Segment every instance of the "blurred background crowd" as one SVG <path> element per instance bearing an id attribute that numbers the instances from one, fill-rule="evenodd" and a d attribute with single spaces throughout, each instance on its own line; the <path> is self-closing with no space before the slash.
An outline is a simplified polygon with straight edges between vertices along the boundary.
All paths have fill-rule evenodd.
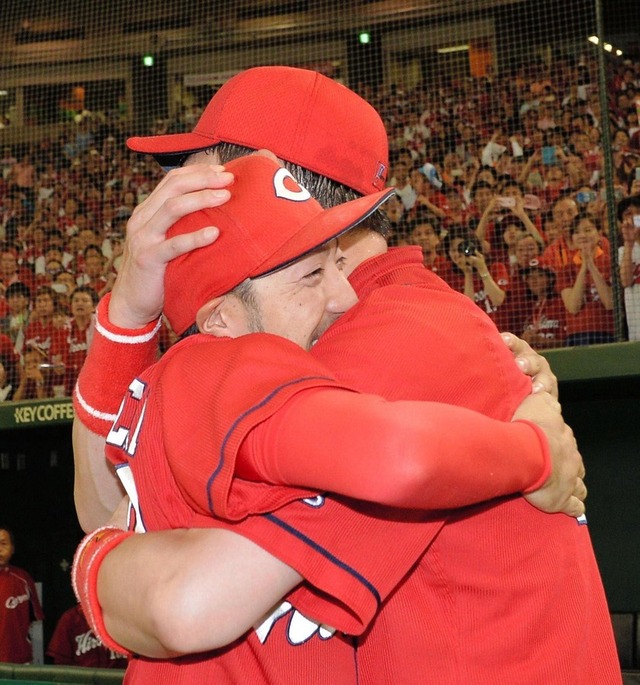
<path id="1" fill-rule="evenodd" d="M 63 3 L 56 12 L 45 12 L 31 3 L 11 8 L 0 29 L 10 43 L 0 63 L 0 83 L 15 84 L 0 92 L 0 401 L 69 396 L 90 341 L 92 316 L 97 300 L 111 289 L 120 264 L 127 220 L 164 174 L 155 160 L 128 153 L 124 142 L 129 135 L 191 130 L 212 94 L 233 73 L 254 63 L 279 61 L 314 68 L 351 86 L 376 107 L 387 126 L 390 149 L 389 183 L 397 192 L 385 208 L 391 224 L 390 245 L 419 245 L 426 266 L 476 302 L 502 330 L 518 334 L 539 350 L 640 339 L 640 231 L 633 219 L 640 208 L 640 72 L 640 49 L 618 50 L 591 35 L 602 5 L 588 2 L 567 8 L 549 0 L 539 4 L 484 2 L 481 7 L 452 9 L 445 1 L 400 26 L 391 12 L 371 20 L 375 4 L 353 0 L 353 20 L 330 13 L 331 3 L 294 8 L 247 2 L 233 8 L 222 3 L 212 19 L 199 4 L 187 18 L 178 3 L 168 3 L 153 21 L 145 15 L 146 2 L 130 18 L 122 5 L 112 8 L 117 21 L 102 37 L 98 12 Z M 64 72 L 62 45 L 86 45 L 94 76 L 85 78 Z M 306 35 L 285 48 L 277 42 L 276 18 L 285 16 Z M 208 35 L 194 28 L 211 19 L 229 30 Z M 176 341 L 166 324 L 162 330 L 162 351 Z M 327 22 L 324 34 L 310 32 L 323 16 Z M 196 46 L 219 49 L 198 57 Z M 353 29 L 352 39 L 334 32 Z M 355 30 L 366 22 L 374 31 Z"/>

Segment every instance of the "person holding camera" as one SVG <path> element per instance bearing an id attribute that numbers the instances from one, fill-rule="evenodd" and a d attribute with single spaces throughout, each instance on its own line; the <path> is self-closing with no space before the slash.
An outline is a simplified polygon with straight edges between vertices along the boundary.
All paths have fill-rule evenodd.
<path id="1" fill-rule="evenodd" d="M 462 226 L 452 226 L 445 239 L 445 252 L 449 259 L 449 268 L 444 271 L 442 275 L 452 288 L 461 292 L 471 299 L 487 313 L 494 321 L 499 307 L 504 303 L 509 283 L 508 271 L 505 265 L 499 262 L 493 262 L 488 265 L 479 240 L 472 230 Z"/>
<path id="2" fill-rule="evenodd" d="M 13 401 L 17 401 L 37 399 L 40 400 L 46 399 L 52 396 L 52 380 L 49 367 L 45 353 L 37 347 L 27 347 L 22 357 L 20 368 L 20 377 L 18 386 L 15 391 L 13 397 Z"/>

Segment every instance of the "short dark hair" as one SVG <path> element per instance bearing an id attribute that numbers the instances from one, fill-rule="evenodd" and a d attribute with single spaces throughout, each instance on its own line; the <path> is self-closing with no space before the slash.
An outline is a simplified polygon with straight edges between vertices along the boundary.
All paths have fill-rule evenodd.
<path id="1" fill-rule="evenodd" d="M 292 174 L 311 194 L 325 209 L 361 197 L 362 194 L 345 185 L 319 174 L 299 165 L 283 160 L 283 164 Z M 204 151 L 209 154 L 217 153 L 220 160 L 223 163 L 255 152 L 255 150 L 247 147 L 225 142 L 222 142 Z M 382 210 L 378 209 L 364 221 L 363 225 L 370 230 L 377 232 L 386 237 L 390 229 L 390 223 L 388 217 Z"/>
<path id="2" fill-rule="evenodd" d="M 46 285 L 41 285 L 36 289 L 35 297 L 43 295 L 49 295 L 55 303 L 56 295 L 54 290 L 50 286 Z"/>
<path id="3" fill-rule="evenodd" d="M 12 546 L 15 547 L 15 539 L 14 534 L 11 528 L 5 526 L 0 523 L 0 530 L 4 530 L 8 535 Z"/>
<path id="4" fill-rule="evenodd" d="M 22 295 L 28 299 L 30 299 L 31 293 L 29 287 L 25 283 L 21 282 L 14 282 L 8 286 L 5 292 L 5 298 L 7 299 L 13 296 Z"/>
<path id="5" fill-rule="evenodd" d="M 619 221 L 623 221 L 623 215 L 629 207 L 634 207 L 640 209 L 640 194 L 629 196 L 624 198 L 619 202 L 617 210 L 617 217 Z"/>
<path id="6" fill-rule="evenodd" d="M 437 216 L 430 212 L 425 208 L 419 208 L 423 211 L 418 210 L 414 216 L 409 220 L 407 220 L 405 224 L 406 231 L 409 235 L 416 227 L 424 224 L 428 224 L 432 225 L 437 235 L 440 235 L 441 226 L 440 221 Z"/>
<path id="7" fill-rule="evenodd" d="M 241 303 L 245 306 L 251 316 L 260 313 L 260 307 L 256 297 L 252 279 L 245 279 L 244 281 L 231 290 L 228 294 L 233 295 L 239 299 Z M 193 322 L 179 337 L 180 340 L 199 333 L 200 332 L 196 322 Z"/>
<path id="8" fill-rule="evenodd" d="M 475 196 L 479 190 L 484 189 L 489 189 L 493 193 L 497 192 L 496 191 L 495 187 L 488 183 L 484 181 L 479 181 L 474 184 L 472 195 Z"/>
<path id="9" fill-rule="evenodd" d="M 71 300 L 76 293 L 84 293 L 89 294 L 95 307 L 97 306 L 99 299 L 97 292 L 91 287 L 86 285 L 84 286 L 79 286 L 74 289 L 70 296 Z"/>

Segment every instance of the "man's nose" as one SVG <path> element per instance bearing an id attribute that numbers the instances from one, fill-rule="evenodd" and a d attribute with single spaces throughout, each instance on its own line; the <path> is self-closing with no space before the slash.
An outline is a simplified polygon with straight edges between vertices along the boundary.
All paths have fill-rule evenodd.
<path id="1" fill-rule="evenodd" d="M 337 271 L 332 279 L 331 288 L 328 299 L 327 310 L 333 313 L 340 314 L 345 312 L 353 306 L 357 301 L 357 296 L 349 282 L 341 271 Z"/>

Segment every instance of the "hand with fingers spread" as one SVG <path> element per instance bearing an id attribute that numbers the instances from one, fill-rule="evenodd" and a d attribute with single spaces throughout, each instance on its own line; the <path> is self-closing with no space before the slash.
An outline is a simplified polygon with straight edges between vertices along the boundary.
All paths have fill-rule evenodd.
<path id="1" fill-rule="evenodd" d="M 542 487 L 535 491 L 524 494 L 525 498 L 535 507 L 548 513 L 564 513 L 570 516 L 580 516 L 585 512 L 584 500 L 587 494 L 583 479 L 585 475 L 584 465 L 572 430 L 564 421 L 558 401 L 547 392 L 540 392 L 526 398 L 514 415 L 514 420 L 526 419 L 536 424 L 544 431 L 549 444 L 552 470 L 550 476 Z"/>
<path id="2" fill-rule="evenodd" d="M 221 165 L 195 164 L 170 171 L 147 198 L 136 207 L 128 223 L 122 263 L 112 293 L 109 309 L 109 318 L 112 323 L 123 328 L 139 328 L 158 318 L 162 309 L 164 298 L 164 275 L 166 264 L 174 258 L 190 251 L 210 244 L 216 240 L 218 233 L 217 227 L 207 227 L 195 232 L 166 239 L 166 232 L 176 221 L 195 211 L 221 205 L 229 199 L 231 193 L 226 188 L 234 179 Z"/>

